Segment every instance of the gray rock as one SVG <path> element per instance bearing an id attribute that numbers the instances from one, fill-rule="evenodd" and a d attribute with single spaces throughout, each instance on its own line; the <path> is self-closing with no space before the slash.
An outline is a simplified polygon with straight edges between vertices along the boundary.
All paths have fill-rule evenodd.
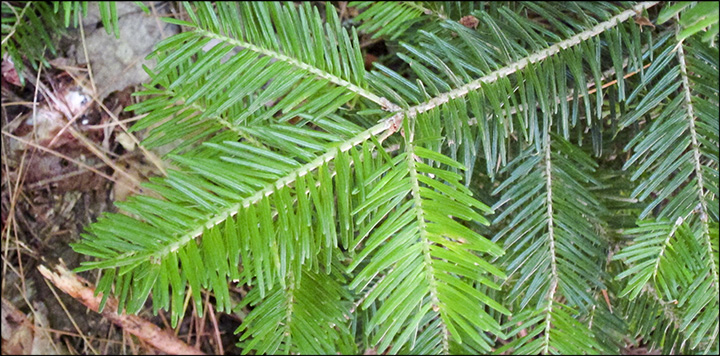
<path id="1" fill-rule="evenodd" d="M 99 6 L 95 3 L 91 3 L 88 7 L 88 11 L 87 16 L 83 17 L 83 22 L 86 28 L 92 28 L 94 29 L 97 24 L 101 22 L 99 10 Z M 119 19 L 120 18 L 131 13 L 142 12 L 140 7 L 131 2 L 116 1 L 116 11 Z M 156 2 L 156 8 L 160 2 Z"/>
<path id="2" fill-rule="evenodd" d="M 104 27 L 96 28 L 100 21 L 98 7 L 93 4 L 89 6 L 88 16 L 84 20 L 86 37 L 85 42 L 98 95 L 101 100 L 114 91 L 121 90 L 147 81 L 149 77 L 142 68 L 143 64 L 152 69 L 156 61 L 145 60 L 146 56 L 152 52 L 154 45 L 162 40 L 179 32 L 178 26 L 162 22 L 152 14 L 146 14 L 134 3 L 117 2 L 118 22 L 120 35 L 117 39 L 114 34 L 108 35 Z M 78 37 L 75 46 L 75 58 L 79 64 L 87 63 L 83 49 L 82 39 Z M 167 9 L 168 5 L 161 6 L 157 2 L 155 7 Z"/>

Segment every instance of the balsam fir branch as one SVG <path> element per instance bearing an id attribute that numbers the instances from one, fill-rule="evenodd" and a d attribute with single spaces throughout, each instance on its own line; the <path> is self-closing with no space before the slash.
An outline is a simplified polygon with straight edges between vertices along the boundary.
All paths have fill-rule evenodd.
<path id="1" fill-rule="evenodd" d="M 180 142 L 166 157 L 178 168 L 145 184 L 160 197 L 136 196 L 116 205 L 129 214 L 109 213 L 90 226 L 74 250 L 95 258 L 78 269 L 103 271 L 98 291 L 117 294 L 121 308 L 137 313 L 152 294 L 154 312 L 170 308 L 174 327 L 185 313 L 183 302 L 188 291 L 200 313 L 202 288 L 213 293 L 217 310 L 231 314 L 234 308 L 227 283 L 237 283 L 251 290 L 241 306 L 252 310 L 238 330 L 245 353 L 358 353 L 370 348 L 379 353 L 618 353 L 622 343 L 609 330 L 624 330 L 657 348 L 710 353 L 717 351 L 718 291 L 717 227 L 718 127 L 718 48 L 691 38 L 679 41 L 667 22 L 663 31 L 645 26 L 639 18 L 654 17 L 659 3 L 482 3 L 467 13 L 422 11 L 417 5 L 373 4 L 355 19 L 370 32 L 384 21 L 397 32 L 377 31 L 377 38 L 399 38 L 396 63 L 366 73 L 357 29 L 345 29 L 332 4 L 218 3 L 183 4 L 187 19 L 165 19 L 187 30 L 157 44 L 144 100 L 127 109 L 149 114 L 132 128 L 138 130 L 153 127 L 144 145 L 158 147 Z M 597 190 L 614 183 L 600 177 L 621 165 L 634 190 L 619 198 L 637 202 L 630 211 L 640 227 L 622 231 L 626 240 L 615 241 L 613 213 Z M 637 319 L 635 308 L 666 306 L 656 324 L 673 330 L 667 340 Z M 457 15 L 474 17 L 477 27 L 460 24 Z M 389 22 L 378 9 L 403 15 Z M 421 9 L 444 9 L 443 4 L 421 4 Z M 607 257 L 615 244 L 623 247 L 613 258 Z M 487 217 L 497 211 L 491 225 Z"/>

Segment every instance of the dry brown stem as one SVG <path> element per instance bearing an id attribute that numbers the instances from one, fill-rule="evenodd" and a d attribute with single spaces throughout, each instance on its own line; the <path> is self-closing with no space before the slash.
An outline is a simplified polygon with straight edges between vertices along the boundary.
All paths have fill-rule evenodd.
<path id="1" fill-rule="evenodd" d="M 115 298 L 109 297 L 105 307 L 101 314 L 110 321 L 161 351 L 170 354 L 203 355 L 204 353 L 180 340 L 172 333 L 162 329 L 156 325 L 135 315 L 121 315 L 117 314 L 118 303 Z M 95 287 L 88 281 L 70 271 L 59 263 L 53 268 L 58 272 L 53 272 L 43 265 L 38 266 L 39 272 L 47 279 L 57 287 L 92 310 L 97 312 L 102 297 L 94 295 Z"/>

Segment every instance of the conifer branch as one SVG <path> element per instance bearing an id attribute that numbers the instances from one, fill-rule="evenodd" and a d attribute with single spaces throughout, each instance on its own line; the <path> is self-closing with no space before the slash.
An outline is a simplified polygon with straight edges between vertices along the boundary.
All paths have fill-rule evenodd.
<path id="1" fill-rule="evenodd" d="M 549 248 L 551 271 L 551 280 L 549 292 L 547 299 L 548 305 L 546 309 L 545 326 L 544 338 L 545 338 L 543 354 L 549 354 L 552 309 L 556 290 L 558 285 L 558 275 L 556 258 L 554 226 L 553 214 L 552 179 L 551 146 L 551 138 L 547 134 L 544 150 L 545 155 L 544 164 L 545 168 L 546 190 L 547 218 L 547 224 L 549 244 Z"/>
<path id="2" fill-rule="evenodd" d="M 686 60 L 684 52 L 684 44 L 681 40 L 677 47 L 677 55 L 680 66 L 680 75 L 682 79 L 683 93 L 685 105 L 687 112 L 688 129 L 690 133 L 691 143 L 691 148 L 693 152 L 693 163 L 694 173 L 697 181 L 698 197 L 699 202 L 698 206 L 703 231 L 704 243 L 707 248 L 711 275 L 712 275 L 714 288 L 716 292 L 720 292 L 720 284 L 718 278 L 718 268 L 712 260 L 713 253 L 712 243 L 709 232 L 708 215 L 708 210 L 705 189 L 703 167 L 700 161 L 701 152 L 696 127 L 696 116 L 694 112 L 694 107 L 690 90 L 690 84 L 688 78 Z"/>
<path id="3" fill-rule="evenodd" d="M 423 209 L 422 198 L 420 195 L 420 184 L 417 177 L 418 173 L 415 166 L 415 156 L 413 149 L 412 139 L 413 134 L 409 133 L 409 141 L 406 147 L 408 168 L 411 187 L 411 191 L 418 223 L 419 237 L 422 244 L 422 251 L 424 260 L 426 279 L 428 282 L 433 310 L 439 311 L 442 307 L 438 297 L 437 283 L 434 276 L 433 261 L 430 251 L 430 245 L 432 244 L 427 235 L 427 226 Z M 444 321 L 441 322 L 442 344 L 442 349 L 443 353 L 447 353 L 449 349 L 448 339 L 449 333 Z"/>
<path id="4" fill-rule="evenodd" d="M 502 78 L 506 77 L 526 67 L 530 64 L 536 63 L 554 55 L 561 51 L 582 43 L 587 40 L 602 33 L 637 15 L 637 12 L 650 8 L 658 4 L 658 2 L 643 2 L 615 16 L 610 19 L 599 24 L 570 38 L 530 55 L 460 87 L 437 96 L 426 102 L 397 113 L 386 120 L 389 121 L 388 128 L 395 128 L 399 127 L 403 117 L 414 118 L 419 114 L 430 110 L 452 100 L 466 96 L 469 92 L 477 90 L 481 88 L 483 84 L 487 84 L 495 82 Z M 383 135 L 381 141 L 395 131 L 390 131 L 385 135 Z"/>
<path id="5" fill-rule="evenodd" d="M 426 112 L 457 98 L 463 97 L 471 91 L 479 89 L 481 85 L 494 82 L 524 68 L 529 64 L 537 62 L 599 34 L 635 16 L 636 12 L 654 6 L 658 2 L 644 2 L 590 29 L 493 72 L 459 88 L 440 95 L 426 102 L 398 112 L 380 123 L 344 142 L 338 146 L 338 150 L 332 149 L 250 196 L 235 204 L 219 212 L 197 228 L 183 235 L 171 244 L 164 247 L 152 256 L 159 259 L 187 244 L 190 241 L 202 235 L 204 229 L 209 229 L 236 215 L 241 206 L 247 207 L 256 203 L 266 196 L 270 195 L 276 190 L 293 183 L 296 179 L 316 169 L 325 163 L 333 160 L 339 152 L 345 152 L 351 148 L 368 140 L 372 136 L 381 136 L 377 139 L 381 142 L 398 130 L 404 117 L 411 119 L 422 113 Z M 341 86 L 348 82 L 300 62 L 290 57 L 258 47 L 250 43 L 223 36 L 201 29 L 194 30 L 205 36 L 218 39 L 238 46 L 245 47 L 259 53 L 285 61 L 335 83 Z M 357 87 L 355 92 L 381 105 L 388 104 L 383 100 L 366 95 L 365 91 Z M 126 260 L 137 252 L 129 252 L 117 257 L 117 260 Z"/>
<path id="6" fill-rule="evenodd" d="M 302 62 L 289 56 L 270 50 L 258 46 L 249 42 L 239 40 L 218 34 L 202 29 L 194 30 L 199 34 L 206 37 L 215 39 L 241 47 L 245 48 L 260 54 L 265 55 L 290 64 L 297 68 L 307 71 L 321 78 L 329 81 L 339 86 L 344 87 L 351 91 L 380 105 L 383 109 L 395 112 L 400 110 L 400 107 L 383 97 L 380 97 L 371 92 L 332 74 Z"/>

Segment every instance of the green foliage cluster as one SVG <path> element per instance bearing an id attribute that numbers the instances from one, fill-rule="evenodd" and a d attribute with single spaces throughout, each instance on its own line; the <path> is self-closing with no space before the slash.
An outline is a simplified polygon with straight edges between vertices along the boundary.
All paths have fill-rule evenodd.
<path id="1" fill-rule="evenodd" d="M 658 16 L 657 24 L 661 24 L 676 16 L 681 11 L 687 9 L 678 20 L 682 30 L 677 33 L 677 40 L 681 41 L 703 30 L 706 32 L 702 35 L 702 41 L 706 42 L 711 41 L 715 38 L 720 29 L 720 5 L 716 2 L 695 2 L 681 1 L 675 3 L 671 6 L 664 7 Z"/>
<path id="2" fill-rule="evenodd" d="M 635 340 L 666 353 L 718 353 L 718 186 L 719 102 L 717 24 L 702 34 L 692 15 L 705 5 L 590 2 L 391 3 L 350 3 L 365 11 L 344 27 L 333 4 L 203 2 L 182 4 L 186 19 L 165 18 L 185 30 L 157 44 L 153 57 L 158 59 L 140 102 L 127 109 L 145 115 L 132 130 L 151 128 L 146 147 L 173 146 L 166 158 L 178 168 L 144 185 L 160 197 L 136 196 L 116 205 L 127 214 L 109 213 L 90 226 L 74 249 L 93 258 L 78 269 L 103 271 L 98 288 L 105 298 L 113 292 L 127 312 L 138 312 L 152 294 L 153 311 L 170 310 L 174 327 L 186 312 L 184 301 L 189 293 L 201 313 L 201 289 L 211 291 L 218 311 L 251 310 L 239 328 L 240 346 L 247 353 L 362 353 L 366 351 L 427 354 L 455 353 L 580 354 L 616 353 Z M 390 61 L 365 71 L 358 30 L 393 43 Z M 233 305 L 227 284 L 245 285 L 251 290 L 240 305 Z M 639 17 L 656 19 L 659 12 L 665 24 L 645 27 Z M 458 21 L 471 14 L 478 26 L 465 26 Z"/>

